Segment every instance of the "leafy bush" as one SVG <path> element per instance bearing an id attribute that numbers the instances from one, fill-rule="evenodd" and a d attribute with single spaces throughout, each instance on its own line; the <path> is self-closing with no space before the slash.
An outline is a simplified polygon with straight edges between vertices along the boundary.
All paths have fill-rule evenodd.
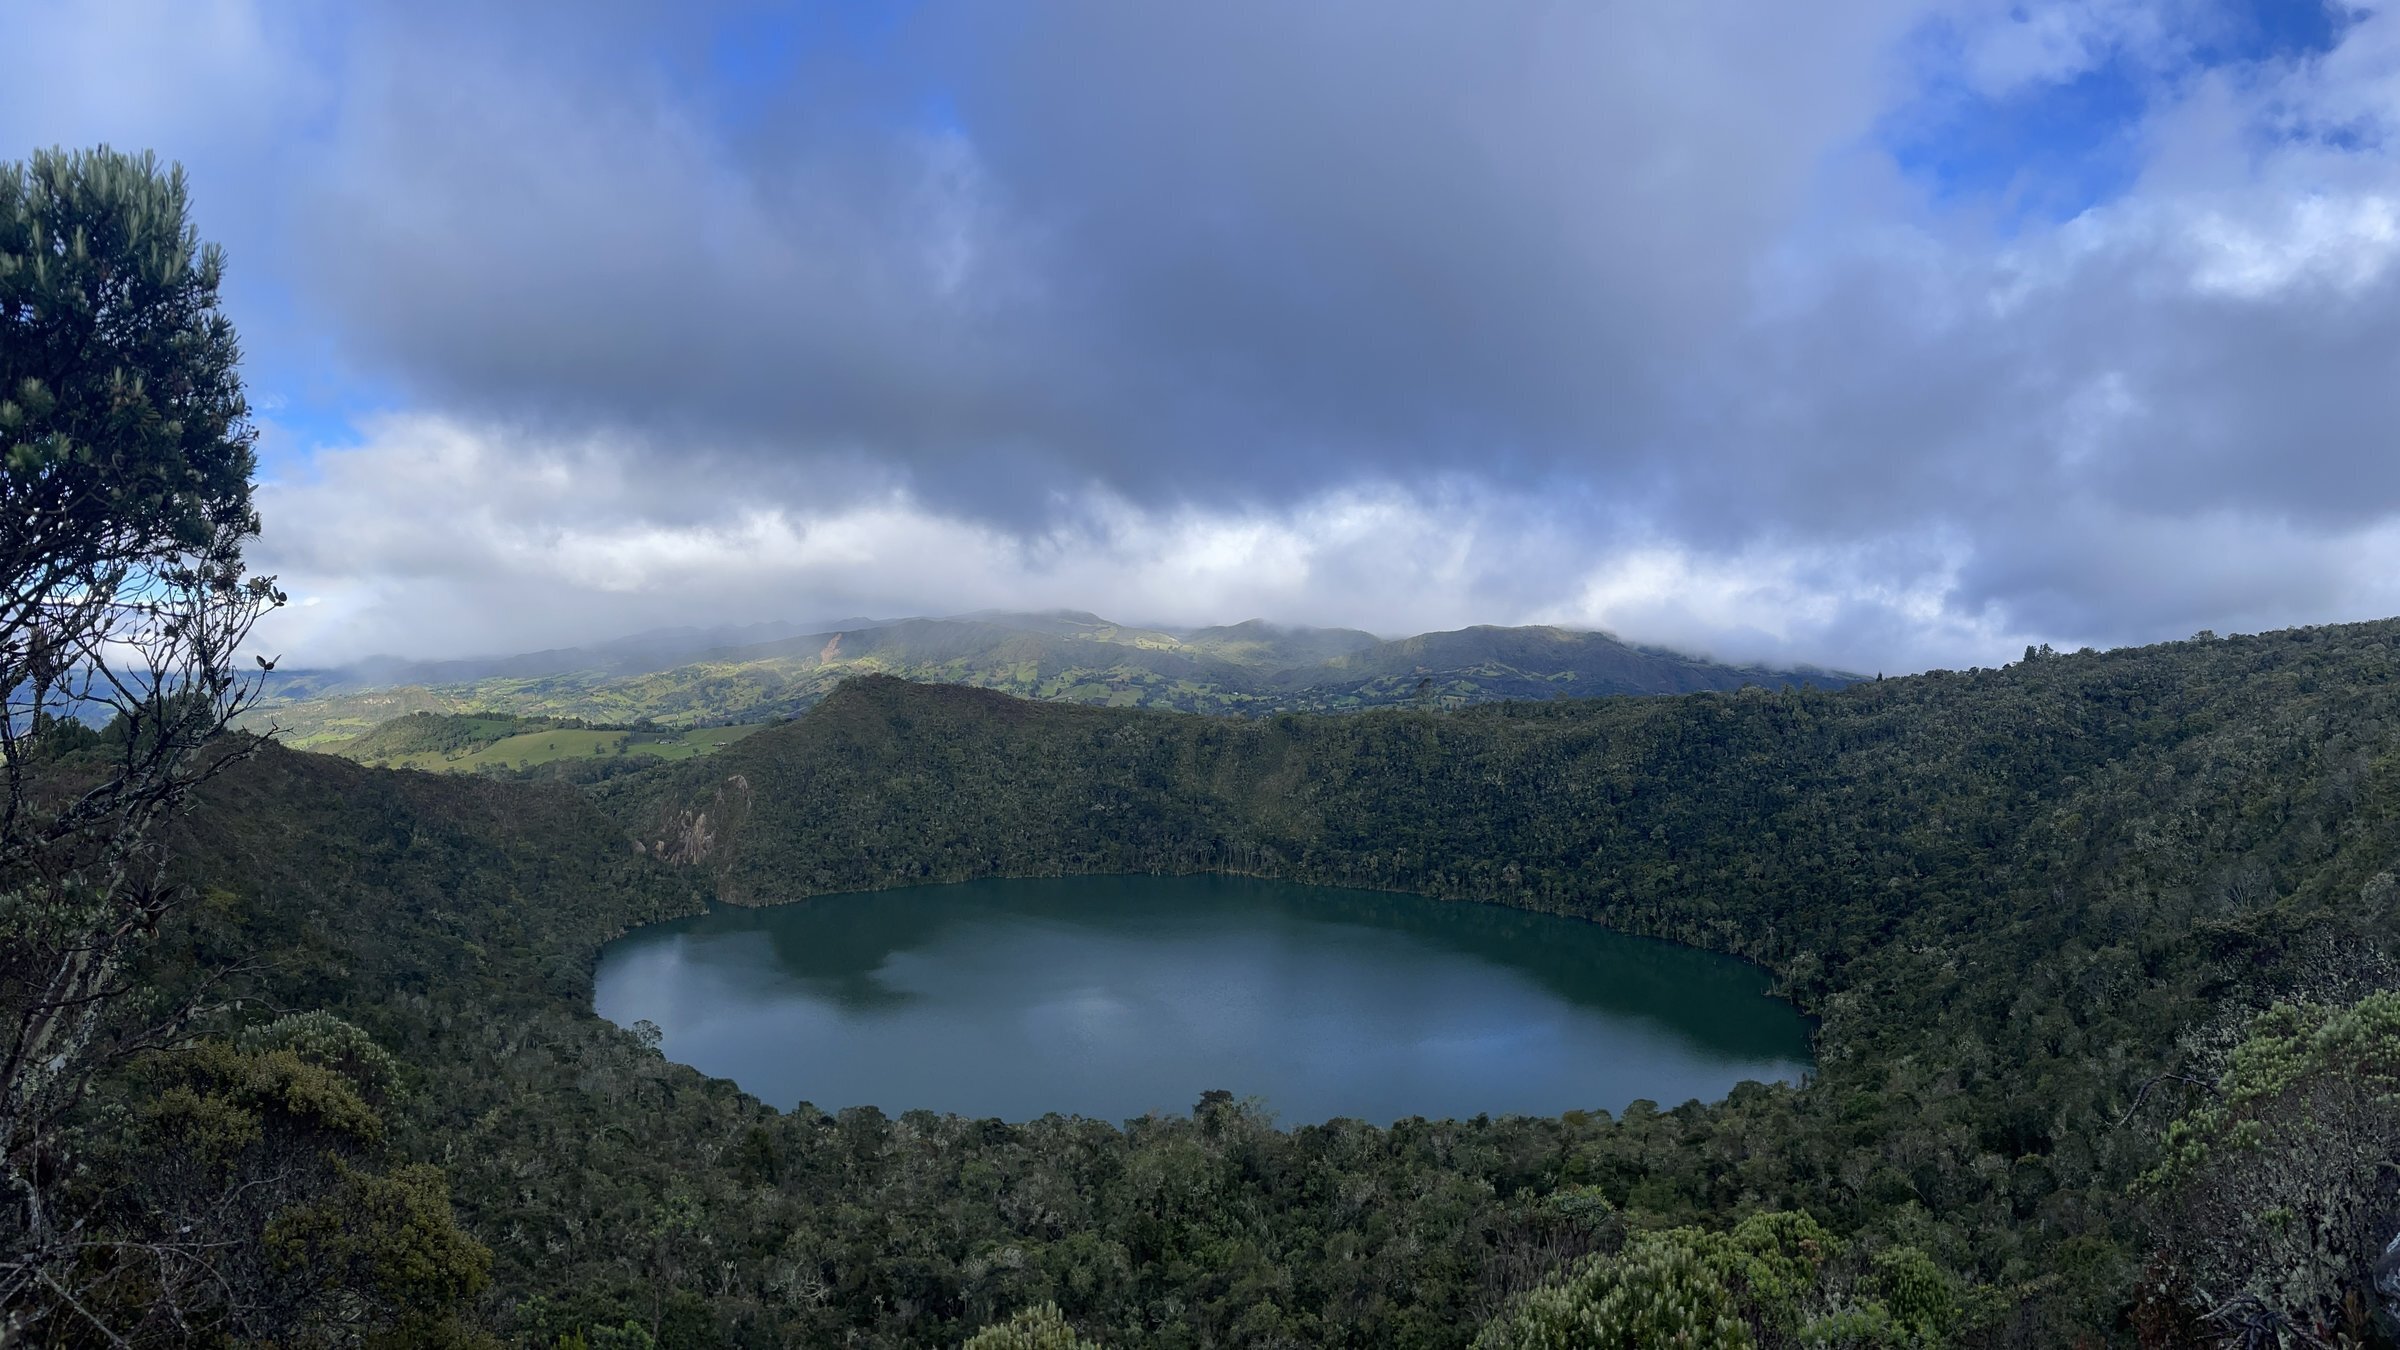
<path id="1" fill-rule="evenodd" d="M 1475 1341 L 1475 1350 L 1651 1350 L 1655 1347 L 1692 1347 L 1696 1350 L 1749 1350 L 1753 1343 L 1748 1327 L 1736 1316 L 1733 1297 L 1691 1244 L 1672 1237 L 1637 1239 L 1617 1256 L 1589 1258 L 1566 1279 L 1536 1291 L 1509 1314 L 1486 1327 Z"/>
<path id="2" fill-rule="evenodd" d="M 2222 1326 L 2274 1334 L 2288 1327 L 2325 1341 L 2366 1334 L 2374 1265 L 2400 1233 L 2400 991 L 2374 994 L 2346 1007 L 2280 1004 L 2254 1019 L 2211 1099 L 2173 1122 L 2164 1136 L 2162 1161 L 2144 1180 L 2167 1210 L 2169 1263 L 2182 1273 L 2182 1298 Z"/>
<path id="3" fill-rule="evenodd" d="M 1099 1350 L 1095 1344 L 1078 1336 L 1055 1304 L 1045 1302 L 1021 1311 L 1006 1321 L 983 1329 L 966 1341 L 961 1350 Z"/>

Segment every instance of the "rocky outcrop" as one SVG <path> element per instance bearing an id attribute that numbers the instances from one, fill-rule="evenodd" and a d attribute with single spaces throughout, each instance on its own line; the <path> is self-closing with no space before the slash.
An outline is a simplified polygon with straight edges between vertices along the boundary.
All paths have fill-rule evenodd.
<path id="1" fill-rule="evenodd" d="M 661 861 L 683 865 L 708 866 L 722 874 L 723 857 L 719 843 L 748 816 L 752 803 L 752 789 L 746 775 L 735 773 L 721 783 L 707 806 L 695 809 L 687 807 L 662 820 L 647 841 L 637 841 L 637 846 Z"/>

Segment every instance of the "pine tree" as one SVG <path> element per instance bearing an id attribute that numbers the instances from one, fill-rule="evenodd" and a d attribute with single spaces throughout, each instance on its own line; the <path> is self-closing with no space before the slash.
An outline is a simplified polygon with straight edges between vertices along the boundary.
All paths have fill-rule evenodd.
<path id="1" fill-rule="evenodd" d="M 136 995 L 132 964 L 183 892 L 167 880 L 161 829 L 238 749 L 218 737 L 256 688 L 233 665 L 253 622 L 283 599 L 270 580 L 245 576 L 241 549 L 259 528 L 251 502 L 254 439 L 237 373 L 238 345 L 217 300 L 221 257 L 196 239 L 181 171 L 106 150 L 42 153 L 0 168 L 0 766 L 0 1206 L 0 1344 L 44 1307 L 79 1309 L 72 1291 L 92 1265 L 95 1239 L 67 1209 L 77 1158 L 68 1120 L 112 1066 L 181 1037 L 197 1007 L 156 1007 Z M 62 734 L 76 722 L 112 716 L 105 734 Z"/>

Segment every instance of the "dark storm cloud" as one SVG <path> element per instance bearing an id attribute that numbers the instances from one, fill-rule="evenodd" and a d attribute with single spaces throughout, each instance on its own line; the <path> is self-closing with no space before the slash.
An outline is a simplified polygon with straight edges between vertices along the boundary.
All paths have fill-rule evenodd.
<path id="1" fill-rule="evenodd" d="M 1141 8 L 1088 5 L 1045 9 L 1034 23 L 986 24 L 963 35 L 974 59 L 954 62 L 963 110 L 995 177 L 1062 232 L 1065 292 L 1103 354 L 1117 432 L 1160 410 L 1183 447 L 1247 446 L 1261 465 L 1334 476 L 1467 465 L 1502 475 L 1631 462 L 1659 440 L 1658 393 L 1743 306 L 1743 268 L 1791 218 L 1826 143 L 1863 127 L 1874 106 L 1875 10 L 1855 9 L 1836 23 L 1721 8 L 1308 6 Z M 1172 458 L 1149 471 L 1175 481 Z"/>
<path id="2" fill-rule="evenodd" d="M 1356 477 L 1466 467 L 1504 475 L 1636 465 L 1671 434 L 1660 398 L 1742 312 L 1748 264 L 1796 213 L 1822 150 L 1871 120 L 1892 13 L 1763 17 L 1750 7 L 1064 6 L 1019 10 L 942 8 L 892 36 L 886 85 L 829 77 L 805 58 L 747 126 L 731 131 L 678 83 L 499 60 L 469 32 L 387 29 L 358 83 L 309 232 L 311 277 L 348 344 L 428 396 L 479 409 L 645 427 L 666 441 L 748 446 L 762 465 L 825 452 L 863 452 L 958 502 L 987 504 L 999 484 L 1041 489 L 1095 480 L 1141 498 L 1268 499 Z"/>
<path id="3" fill-rule="evenodd" d="M 1726 543 L 1769 529 L 1855 535 L 1940 517 L 2007 515 L 2073 493 L 2158 512 L 2265 506 L 2354 520 L 2400 502 L 2400 457 L 2362 465 L 2354 447 L 2389 411 L 2392 305 L 2303 285 L 2263 298 L 2194 294 L 2170 229 L 2137 230 L 2078 255 L 2021 260 L 1934 230 L 1901 186 L 1855 166 L 1871 128 L 1908 90 L 1891 59 L 1916 20 L 1897 4 L 1789 14 L 1747 6 L 1072 6 L 927 8 L 861 50 L 838 32 L 793 45 L 775 82 L 737 124 L 695 90 L 697 52 L 646 66 L 628 54 L 653 31 L 613 11 L 537 63 L 525 59 L 539 26 L 497 30 L 466 9 L 444 24 L 375 23 L 302 236 L 313 291 L 347 347 L 442 405 L 569 427 L 639 428 L 673 460 L 710 459 L 702 500 L 732 474 L 784 497 L 821 490 L 829 461 L 973 512 L 1026 520 L 1090 482 L 1144 501 L 1270 502 L 1352 480 L 1466 470 L 1507 485 L 1567 472 L 1670 511 L 1676 530 Z M 1814 216 L 1835 248 L 1797 311 L 1760 313 L 1758 275 Z M 2069 46 L 1982 59 L 2020 80 L 2145 26 L 2136 8 L 2114 5 Z M 1882 229 L 1921 258 L 1855 250 L 1856 231 Z"/>
<path id="4" fill-rule="evenodd" d="M 359 361 L 392 370 L 420 397 L 478 412 L 577 429 L 632 427 L 648 431 L 669 463 L 732 448 L 762 452 L 742 467 L 779 488 L 789 460 L 860 454 L 904 468 L 936 465 L 989 443 L 1005 445 L 1041 415 L 1031 369 L 990 334 L 989 310 L 1009 303 L 979 277 L 945 274 L 941 245 L 972 208 L 940 146 L 893 128 L 873 128 L 857 140 L 817 139 L 745 161 L 665 75 L 610 79 L 610 72 L 532 67 L 410 27 L 388 31 L 354 86 L 326 179 L 306 198 L 303 264 L 325 317 Z"/>

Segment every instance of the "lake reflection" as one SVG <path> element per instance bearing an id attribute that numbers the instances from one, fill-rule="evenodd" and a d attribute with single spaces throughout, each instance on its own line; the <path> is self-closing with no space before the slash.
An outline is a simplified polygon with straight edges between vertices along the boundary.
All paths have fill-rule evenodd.
<path id="1" fill-rule="evenodd" d="M 1608 932 L 1588 923 L 1496 907 L 1224 877 L 1107 877 L 980 882 L 824 898 L 768 909 L 728 908 L 639 930 L 605 947 L 598 970 L 597 1011 L 624 1025 L 646 1018 L 663 1028 L 665 1053 L 780 1106 L 918 1108 L 1023 1121 L 1051 1111 L 1120 1120 L 1154 1110 L 1184 1112 L 1209 1088 L 1262 1098 L 1283 1123 L 1557 1112 L 1720 1097 L 1740 1080 L 1794 1080 L 1809 1067 L 1809 1023 L 1787 1004 L 1765 997 L 1766 973 L 1734 959 Z"/>

